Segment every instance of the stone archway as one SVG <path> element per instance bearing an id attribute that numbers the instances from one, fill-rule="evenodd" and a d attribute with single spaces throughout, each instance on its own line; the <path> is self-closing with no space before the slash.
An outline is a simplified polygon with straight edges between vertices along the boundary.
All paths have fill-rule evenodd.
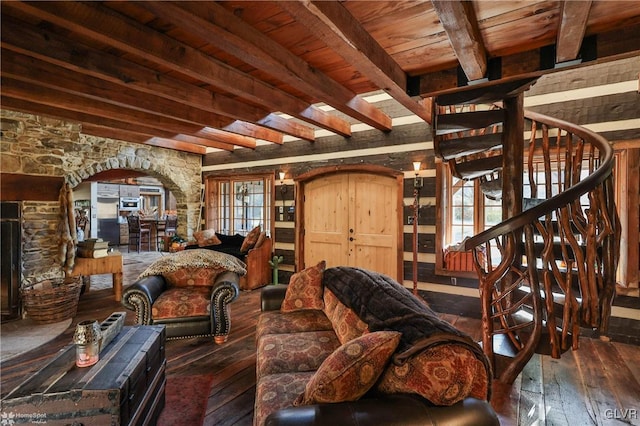
<path id="1" fill-rule="evenodd" d="M 66 182 L 73 188 L 85 180 L 103 171 L 117 169 L 130 170 L 143 173 L 160 181 L 175 196 L 178 218 L 178 234 L 188 239 L 197 229 L 201 215 L 201 181 L 200 162 L 192 162 L 188 168 L 185 160 L 178 152 L 173 155 L 164 155 L 159 158 L 158 152 L 133 146 L 121 145 L 121 149 L 115 156 L 98 160 L 88 164 L 84 164 L 77 169 L 69 172 L 65 177 Z"/>

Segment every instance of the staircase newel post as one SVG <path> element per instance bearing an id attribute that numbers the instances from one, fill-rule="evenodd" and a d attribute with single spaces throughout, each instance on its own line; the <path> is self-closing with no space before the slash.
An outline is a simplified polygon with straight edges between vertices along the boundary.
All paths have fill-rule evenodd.
<path id="1" fill-rule="evenodd" d="M 522 92 L 515 96 L 504 99 L 503 103 L 504 109 L 504 117 L 502 139 L 503 164 L 502 175 L 503 180 L 502 193 L 502 216 L 503 220 L 516 216 L 522 212 L 524 156 L 524 95 Z M 513 266 L 519 266 L 521 262 L 522 235 L 514 232 L 515 261 Z M 502 283 L 510 284 L 516 278 L 506 276 Z"/>

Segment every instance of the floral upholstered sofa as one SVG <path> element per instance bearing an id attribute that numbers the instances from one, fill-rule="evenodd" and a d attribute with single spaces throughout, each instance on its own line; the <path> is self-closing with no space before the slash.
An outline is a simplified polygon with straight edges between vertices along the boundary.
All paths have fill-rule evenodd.
<path id="1" fill-rule="evenodd" d="M 227 305 L 239 296 L 239 278 L 246 274 L 245 264 L 234 256 L 203 249 L 181 251 L 163 256 L 151 264 L 123 294 L 122 304 L 127 308 L 135 311 L 137 325 L 165 325 L 167 338 L 203 336 L 213 336 L 216 343 L 222 343 L 226 340 L 230 330 L 230 317 Z"/>
<path id="2" fill-rule="evenodd" d="M 322 262 L 293 275 L 288 286 L 270 286 L 262 289 L 262 309 L 257 326 L 257 380 L 254 419 L 254 426 L 271 425 L 474 425 L 499 425 L 497 417 L 489 403 L 492 374 L 486 357 L 475 342 L 448 323 L 442 320 L 419 299 L 398 283 L 383 275 L 358 268 L 340 267 L 326 269 Z"/>

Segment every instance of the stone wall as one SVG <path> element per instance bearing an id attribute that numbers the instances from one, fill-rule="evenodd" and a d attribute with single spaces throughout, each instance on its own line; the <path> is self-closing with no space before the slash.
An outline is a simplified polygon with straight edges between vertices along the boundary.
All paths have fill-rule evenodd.
<path id="1" fill-rule="evenodd" d="M 82 134 L 81 125 L 19 112 L 0 110 L 0 170 L 4 173 L 60 177 L 74 187 L 84 180 L 104 170 L 115 169 L 135 170 L 156 178 L 175 195 L 177 204 L 179 224 L 178 233 L 188 237 L 195 231 L 200 215 L 201 171 L 201 156 L 167 149 L 97 137 Z M 57 202 L 42 202 L 25 200 L 22 205 L 23 225 L 22 245 L 23 275 L 23 285 L 43 279 L 63 275 L 58 253 L 58 223 L 59 206 Z"/>

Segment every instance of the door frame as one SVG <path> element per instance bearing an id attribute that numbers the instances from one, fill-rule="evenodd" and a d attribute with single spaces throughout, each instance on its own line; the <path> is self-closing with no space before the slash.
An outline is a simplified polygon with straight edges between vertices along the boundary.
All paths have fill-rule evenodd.
<path id="1" fill-rule="evenodd" d="M 366 165 L 344 165 L 323 167 L 315 169 L 294 178 L 295 190 L 295 220 L 297 232 L 295 232 L 295 263 L 296 271 L 304 270 L 304 252 L 305 252 L 303 231 L 305 228 L 304 209 L 303 208 L 305 184 L 328 175 L 360 173 L 372 174 L 380 176 L 394 178 L 398 184 L 397 199 L 397 270 L 395 279 L 402 283 L 403 277 L 403 246 L 403 193 L 404 173 L 399 171 L 382 166 L 374 165 Z"/>

